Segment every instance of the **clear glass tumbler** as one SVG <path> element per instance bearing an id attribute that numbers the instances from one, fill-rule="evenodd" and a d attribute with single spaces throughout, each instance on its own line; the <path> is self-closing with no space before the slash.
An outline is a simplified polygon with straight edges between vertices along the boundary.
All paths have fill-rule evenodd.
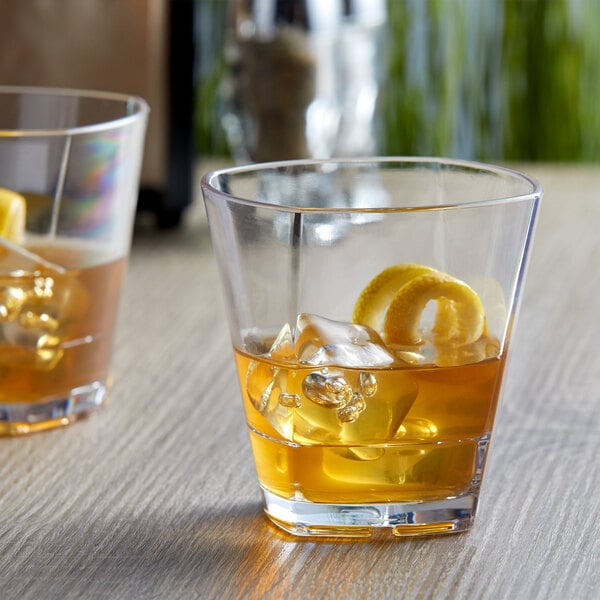
<path id="1" fill-rule="evenodd" d="M 0 435 L 16 435 L 64 425 L 100 406 L 104 402 L 110 380 L 109 370 L 113 335 L 122 280 L 125 271 L 136 204 L 148 108 L 143 99 L 108 93 L 0 86 Z"/>
<path id="2" fill-rule="evenodd" d="M 370 536 L 376 528 L 388 528 L 395 537 L 466 531 L 473 523 L 511 335 L 521 294 L 542 189 L 527 175 L 501 167 L 453 160 L 422 158 L 381 158 L 373 159 L 275 162 L 221 170 L 205 175 L 202 184 L 214 249 L 222 277 L 227 312 L 252 449 L 268 517 L 285 531 L 304 536 Z"/>

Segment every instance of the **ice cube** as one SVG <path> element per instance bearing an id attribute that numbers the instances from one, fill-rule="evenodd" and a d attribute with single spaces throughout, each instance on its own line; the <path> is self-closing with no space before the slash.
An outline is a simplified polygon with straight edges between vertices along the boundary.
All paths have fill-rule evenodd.
<path id="1" fill-rule="evenodd" d="M 302 398 L 300 392 L 301 385 L 297 372 L 293 369 L 282 368 L 268 362 L 260 361 L 251 361 L 246 376 L 246 392 L 255 409 L 261 413 L 282 436 L 292 441 L 294 432 L 294 419 L 296 412 L 302 405 Z"/>
<path id="2" fill-rule="evenodd" d="M 307 444 L 347 444 L 384 443 L 393 437 L 417 395 L 417 387 L 409 373 L 369 370 L 369 367 L 387 366 L 395 361 L 379 336 L 368 327 L 335 321 L 309 314 L 300 314 L 294 331 L 288 324 L 283 326 L 269 349 L 260 360 L 252 361 L 246 376 L 246 391 L 253 405 L 283 437 L 293 442 Z"/>
<path id="3" fill-rule="evenodd" d="M 279 369 L 267 363 L 251 361 L 246 376 L 246 392 L 255 409 L 265 415 L 269 407 L 272 392 L 275 385 L 275 379 L 279 371 Z"/>
<path id="4" fill-rule="evenodd" d="M 340 322 L 314 315 L 305 313 L 298 316 L 296 327 L 296 352 L 298 360 L 302 365 L 321 366 L 333 365 L 343 367 L 371 367 L 391 365 L 394 361 L 394 357 L 385 347 L 383 340 L 374 330 L 362 325 Z"/>
<path id="5" fill-rule="evenodd" d="M 295 352 L 293 334 L 290 326 L 287 322 L 281 329 L 271 346 L 268 353 L 271 358 L 284 362 L 293 361 L 295 357 Z"/>
<path id="6" fill-rule="evenodd" d="M 52 369 L 61 360 L 63 353 L 61 344 L 70 334 L 87 309 L 89 299 L 87 292 L 75 275 L 18 246 L 0 240 L 0 339 L 4 345 L 12 346 L 22 351 L 15 354 L 15 360 L 31 362 L 37 368 Z"/>
<path id="7" fill-rule="evenodd" d="M 291 441 L 306 444 L 357 445 L 390 443 L 418 395 L 418 386 L 409 372 L 401 370 L 394 371 L 385 369 L 375 372 L 351 370 L 340 370 L 324 367 L 305 376 L 302 388 L 303 395 L 301 406 L 294 410 L 287 423 Z"/>

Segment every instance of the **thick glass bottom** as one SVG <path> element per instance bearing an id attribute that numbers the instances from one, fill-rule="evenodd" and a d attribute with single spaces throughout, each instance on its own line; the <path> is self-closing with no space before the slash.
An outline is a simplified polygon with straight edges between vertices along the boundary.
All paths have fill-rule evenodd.
<path id="1" fill-rule="evenodd" d="M 109 386 L 108 381 L 95 381 L 89 384 L 72 389 L 64 396 L 30 403 L 14 402 L 8 402 L 0 403 L 0 436 L 16 436 L 45 430 L 67 425 L 97 409 L 105 402 Z"/>
<path id="2" fill-rule="evenodd" d="M 266 514 L 273 523 L 285 531 L 296 536 L 315 537 L 371 538 L 379 531 L 386 531 L 395 537 L 434 535 L 463 532 L 470 529 L 474 520 L 478 497 L 472 493 L 436 501 L 407 503 L 391 503 L 345 504 L 314 503 L 303 500 L 291 500 L 280 497 L 263 488 Z"/>

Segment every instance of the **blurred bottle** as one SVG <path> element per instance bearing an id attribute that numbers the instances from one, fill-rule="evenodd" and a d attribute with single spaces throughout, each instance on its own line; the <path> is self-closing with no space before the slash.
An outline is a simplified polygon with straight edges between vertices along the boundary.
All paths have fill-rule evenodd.
<path id="1" fill-rule="evenodd" d="M 376 106 L 381 82 L 381 51 L 386 13 L 386 0 L 230 0 L 226 49 L 226 75 L 222 87 L 222 121 L 234 158 L 239 162 L 257 162 L 310 157 L 323 158 L 334 156 L 363 156 L 373 154 L 377 146 Z"/>

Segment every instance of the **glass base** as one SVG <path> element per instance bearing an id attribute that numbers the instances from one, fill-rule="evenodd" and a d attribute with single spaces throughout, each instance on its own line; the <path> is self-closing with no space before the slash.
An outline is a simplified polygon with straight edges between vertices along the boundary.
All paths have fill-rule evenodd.
<path id="1" fill-rule="evenodd" d="M 28 403 L 16 402 L 0 403 L 0 436 L 14 436 L 36 432 L 67 425 L 97 409 L 105 402 L 109 386 L 108 381 L 95 381 L 89 384 L 72 389 L 66 396 Z"/>
<path id="2" fill-rule="evenodd" d="M 263 489 L 265 500 L 265 513 L 273 523 L 283 530 L 296 536 L 319 537 L 367 538 L 375 536 L 378 531 L 385 531 L 396 537 L 435 535 L 464 532 L 470 529 L 474 520 L 478 497 L 473 493 L 437 501 L 406 503 L 371 503 L 362 505 L 352 504 L 330 504 L 284 499 Z"/>

